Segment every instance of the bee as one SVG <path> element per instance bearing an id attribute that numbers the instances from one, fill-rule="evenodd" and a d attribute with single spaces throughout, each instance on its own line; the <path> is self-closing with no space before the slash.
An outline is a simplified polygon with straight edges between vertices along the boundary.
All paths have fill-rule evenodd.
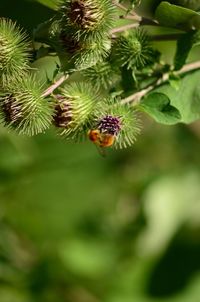
<path id="1" fill-rule="evenodd" d="M 110 147 L 114 144 L 115 138 L 115 136 L 111 134 L 105 133 L 101 133 L 100 130 L 96 129 L 97 130 L 91 130 L 88 132 L 88 136 L 91 141 L 96 145 L 100 147 Z"/>
<path id="2" fill-rule="evenodd" d="M 95 130 L 91 130 L 88 132 L 88 136 L 91 141 L 95 144 L 99 153 L 102 157 L 105 157 L 106 155 L 105 149 L 106 147 L 110 147 L 114 144 L 115 138 L 115 136 L 111 134 L 105 133 L 101 133 L 100 130 L 96 129 Z"/>

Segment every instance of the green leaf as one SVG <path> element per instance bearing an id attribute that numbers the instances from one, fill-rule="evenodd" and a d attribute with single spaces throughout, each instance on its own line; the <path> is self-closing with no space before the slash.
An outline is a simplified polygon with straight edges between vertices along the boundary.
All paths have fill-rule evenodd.
<path id="1" fill-rule="evenodd" d="M 171 74 L 170 74 L 169 78 L 169 82 L 171 86 L 177 90 L 178 90 L 180 86 L 180 82 L 181 78 L 175 74 L 173 73 Z"/>
<path id="2" fill-rule="evenodd" d="M 182 68 L 186 61 L 189 54 L 189 53 L 194 46 L 198 46 L 200 42 L 200 30 L 196 31 L 191 31 L 185 34 L 184 34 L 178 39 L 177 43 L 177 47 L 175 56 L 174 61 L 174 66 L 175 70 L 178 70 Z"/>
<path id="3" fill-rule="evenodd" d="M 185 63 L 189 54 L 190 50 L 192 49 L 193 43 L 193 33 L 186 33 L 178 39 L 177 43 L 177 47 L 175 56 L 174 61 L 174 69 L 177 70 L 181 69 Z"/>
<path id="4" fill-rule="evenodd" d="M 155 14 L 155 18 L 158 20 L 160 24 L 165 26 L 177 28 L 185 30 L 196 29 L 200 29 L 200 15 L 199 13 L 192 10 L 175 5 L 171 4 L 168 2 L 163 1 L 160 4 L 157 8 Z"/>
<path id="5" fill-rule="evenodd" d="M 200 1 L 198 0 L 172 0 L 174 1 L 170 1 L 172 2 L 177 5 L 178 5 L 194 10 L 199 10 L 200 8 Z"/>
<path id="6" fill-rule="evenodd" d="M 181 117 L 180 113 L 175 107 L 171 106 L 170 101 L 170 100 L 165 94 L 156 92 L 150 94 L 142 101 L 140 105 L 140 109 L 141 109 L 152 117 L 156 121 L 159 123 L 170 125 L 180 122 Z"/>
<path id="7" fill-rule="evenodd" d="M 151 18 L 155 17 L 154 16 L 155 11 L 158 5 L 160 4 L 161 0 L 150 0 L 146 1 L 141 1 L 141 3 L 138 9 L 139 12 L 145 12 L 145 16 Z"/>
<path id="8" fill-rule="evenodd" d="M 59 3 L 59 0 L 33 0 L 34 2 L 38 2 L 44 5 L 45 6 L 46 6 L 54 10 L 56 10 L 57 7 Z"/>
<path id="9" fill-rule="evenodd" d="M 200 79 L 200 70 L 195 71 L 195 72 L 188 74 L 180 80 L 179 88 L 178 91 L 169 84 L 168 83 L 159 87 L 159 88 L 155 89 L 154 92 L 165 94 L 171 101 L 172 106 L 175 106 L 179 111 L 181 115 L 181 122 L 186 123 L 190 123 L 200 118 L 200 85 L 199 87 Z"/>

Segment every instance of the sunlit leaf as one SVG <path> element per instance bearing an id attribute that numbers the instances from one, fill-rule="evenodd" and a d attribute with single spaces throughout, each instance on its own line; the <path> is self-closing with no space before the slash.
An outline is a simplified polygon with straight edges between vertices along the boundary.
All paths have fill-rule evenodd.
<path id="1" fill-rule="evenodd" d="M 182 29 L 186 30 L 195 29 L 199 29 L 200 27 L 200 15 L 199 13 L 189 9 L 175 5 L 169 3 L 169 2 L 164 1 L 160 3 L 160 4 L 157 8 L 155 13 L 155 17 L 159 22 L 162 25 L 169 27 L 173 27 Z"/>
<path id="2" fill-rule="evenodd" d="M 179 112 L 176 108 L 171 105 L 170 100 L 165 94 L 161 93 L 150 93 L 141 103 L 140 108 L 147 113 L 152 117 L 158 122 L 164 124 L 174 124 L 180 121 L 181 117 L 180 113 Z"/>

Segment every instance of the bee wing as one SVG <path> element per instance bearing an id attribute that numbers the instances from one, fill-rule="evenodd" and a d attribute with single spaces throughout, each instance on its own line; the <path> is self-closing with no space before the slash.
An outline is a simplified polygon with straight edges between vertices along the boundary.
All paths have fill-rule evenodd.
<path id="1" fill-rule="evenodd" d="M 104 147 L 101 147 L 95 144 L 97 150 L 101 157 L 105 158 L 106 156 L 106 151 Z"/>

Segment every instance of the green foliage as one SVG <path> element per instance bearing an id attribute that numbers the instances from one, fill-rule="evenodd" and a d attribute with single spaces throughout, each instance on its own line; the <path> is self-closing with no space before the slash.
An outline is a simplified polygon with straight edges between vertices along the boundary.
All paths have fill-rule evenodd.
<path id="1" fill-rule="evenodd" d="M 198 0 L 174 0 L 173 3 L 193 10 L 199 10 L 200 8 L 200 1 Z"/>
<path id="2" fill-rule="evenodd" d="M 175 56 L 174 61 L 174 69 L 177 70 L 181 69 L 185 63 L 190 52 L 192 48 L 193 47 L 198 46 L 200 43 L 200 30 L 196 31 L 194 31 L 183 34 L 178 40 L 177 43 L 177 47 Z"/>
<path id="3" fill-rule="evenodd" d="M 9 112 L 9 117 L 13 122 L 0 127 L 1 154 L 0 159 L 0 302 L 189 302 L 198 302 L 200 295 L 199 257 L 200 253 L 200 186 L 200 165 L 199 122 L 190 125 L 184 124 L 199 119 L 199 42 L 193 42 L 193 47 L 187 53 L 188 65 L 176 72 L 173 65 L 176 41 L 183 35 L 194 36 L 197 32 L 192 30 L 185 32 L 168 27 L 144 25 L 152 49 L 161 51 L 161 57 L 139 68 L 128 69 L 114 61 L 108 51 L 106 59 L 83 71 L 73 71 L 61 88 L 56 86 L 63 75 L 58 56 L 60 46 L 56 48 L 57 21 L 53 14 L 57 13 L 52 10 L 52 18 L 47 22 L 39 43 L 33 42 L 34 50 L 31 56 L 29 89 L 20 83 L 26 81 L 29 75 L 19 76 L 1 91 L 0 107 Z M 14 128 L 22 116 L 21 98 L 27 106 L 26 114 L 31 111 L 37 99 L 41 106 L 48 106 L 50 124 L 58 124 L 43 135 L 27 138 L 7 129 Z M 49 14 L 48 8 L 41 21 L 39 15 L 33 15 L 31 8 L 35 1 L 27 1 L 30 10 L 23 11 L 24 0 L 1 0 L 0 5 L 1 14 L 5 16 L 9 13 L 13 20 L 21 21 L 24 27 L 30 28 L 30 21 L 43 22 Z M 132 144 L 139 131 L 140 123 L 144 124 L 142 134 L 133 148 L 122 150 L 98 150 L 105 158 L 101 159 L 91 143 L 74 144 L 69 138 L 75 134 L 82 137 L 90 130 L 97 130 L 97 147 L 103 139 L 113 139 L 112 147 L 119 147 L 119 139 L 121 134 L 121 146 Z M 119 9 L 116 18 L 116 27 L 132 25 L 131 1 L 120 1 L 128 10 Z M 56 134 L 62 132 L 61 126 L 67 127 L 72 116 L 76 116 L 76 122 L 82 121 L 71 134 L 66 137 L 67 141 L 58 138 Z M 146 3 L 153 11 L 158 1 L 142 1 L 136 12 L 141 16 L 150 16 L 140 7 Z M 115 42 L 124 32 L 116 31 L 107 38 L 111 41 L 111 54 Z M 71 68 L 67 55 L 65 55 L 66 69 Z M 160 125 L 164 122 L 177 124 L 169 127 Z M 14 102 L 14 94 L 19 95 L 19 102 Z M 72 98 L 74 113 L 68 103 Z M 53 1 L 38 0 L 47 5 Z M 47 84 L 40 88 L 40 79 Z M 180 52 L 178 61 L 186 54 Z M 25 90 L 26 100 L 21 97 Z M 135 32 L 129 26 L 129 33 Z M 83 77 L 88 82 L 83 84 Z M 131 20 L 123 19 L 131 16 Z M 115 101 L 109 102 L 115 96 Z"/>
<path id="4" fill-rule="evenodd" d="M 155 17 L 159 22 L 162 25 L 170 27 L 173 27 L 186 30 L 195 29 L 199 29 L 200 27 L 200 14 L 192 10 L 178 6 L 170 4 L 169 2 L 164 1 L 160 3 L 160 4 L 157 8 L 155 13 Z"/>
<path id="5" fill-rule="evenodd" d="M 156 120 L 158 123 L 170 125 L 176 124 L 176 123 L 181 121 L 181 116 L 178 110 L 170 104 L 170 99 L 164 94 L 155 92 L 150 94 L 141 102 L 140 107 L 143 110 Z"/>
<path id="6" fill-rule="evenodd" d="M 171 105 L 178 109 L 181 115 L 181 119 L 180 121 L 184 123 L 190 123 L 200 118 L 200 92 L 199 81 L 200 71 L 196 71 L 191 74 L 185 75 L 179 82 L 179 88 L 178 90 L 174 88 L 169 84 L 166 84 L 154 90 L 156 92 L 163 93 L 169 98 Z"/>
<path id="7" fill-rule="evenodd" d="M 55 10 L 57 9 L 60 2 L 60 0 L 35 0 L 38 2 L 50 8 Z"/>
<path id="8" fill-rule="evenodd" d="M 177 42 L 177 47 L 176 54 L 174 60 L 174 69 L 177 70 L 181 69 L 185 63 L 190 52 L 193 46 L 194 42 L 193 36 L 195 35 L 195 32 L 190 32 L 192 33 L 187 33 L 180 37 Z"/>
<path id="9" fill-rule="evenodd" d="M 123 301 L 155 302 L 164 300 L 168 302 L 189 302 L 198 301 L 199 293 L 199 199 L 200 191 L 199 154 L 200 150 L 199 139 L 185 126 L 164 127 L 148 122 L 146 126 L 146 132 L 133 149 L 110 152 L 105 160 L 101 160 L 95 149 L 86 144 L 76 145 L 59 140 L 51 133 L 29 139 L 5 133 L 0 136 L 2 153 L 0 160 L 1 194 L 0 247 L 0 274 L 1 278 L 0 291 L 2 301 L 26 302 L 33 301 L 50 302 L 71 301 L 82 302 L 86 299 L 112 302 Z"/>

